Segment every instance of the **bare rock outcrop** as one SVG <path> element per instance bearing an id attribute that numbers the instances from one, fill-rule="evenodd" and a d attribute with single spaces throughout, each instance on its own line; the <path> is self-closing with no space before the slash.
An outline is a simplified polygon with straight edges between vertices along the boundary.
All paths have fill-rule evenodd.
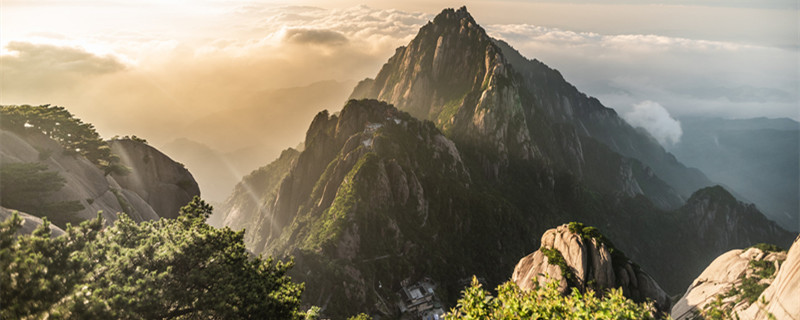
<path id="1" fill-rule="evenodd" d="M 109 141 L 112 152 L 120 156 L 122 163 L 131 168 L 131 172 L 126 175 L 113 175 L 113 177 L 123 188 L 131 191 L 150 205 L 155 212 L 161 217 L 173 218 L 177 217 L 180 208 L 190 202 L 195 195 L 200 195 L 199 186 L 189 171 L 181 164 L 174 161 L 164 154 L 143 142 L 127 139 Z"/>
<path id="2" fill-rule="evenodd" d="M 764 319 L 769 319 L 771 315 L 778 319 L 789 319 L 796 320 L 800 319 L 800 236 L 798 236 L 790 248 L 787 254 L 786 259 L 780 267 L 774 280 L 759 297 L 756 302 L 740 314 L 741 318 Z"/>
<path id="3" fill-rule="evenodd" d="M 673 307 L 671 314 L 675 319 L 693 319 L 696 315 L 708 313 L 712 310 L 719 311 L 734 318 L 747 319 L 800 319 L 800 256 L 800 237 L 798 237 L 789 251 L 773 251 L 777 248 L 766 246 L 756 246 L 742 250 L 738 249 L 727 252 L 715 259 L 691 285 L 683 296 Z"/>
<path id="4" fill-rule="evenodd" d="M 542 237 L 540 249 L 521 259 L 514 269 L 512 280 L 524 290 L 530 290 L 549 281 L 558 281 L 560 290 L 566 294 L 572 287 L 584 292 L 589 288 L 599 292 L 611 288 L 621 288 L 625 296 L 637 302 L 652 300 L 660 311 L 668 311 L 671 303 L 669 297 L 661 288 L 656 281 L 627 258 L 593 227 L 586 227 L 582 224 L 573 222 L 546 231 Z"/>
<path id="5" fill-rule="evenodd" d="M 124 165 L 131 168 L 132 172 L 127 175 L 108 175 L 84 157 L 66 152 L 58 142 L 40 133 L 30 133 L 23 135 L 7 130 L 0 130 L 0 164 L 15 163 L 40 163 L 47 166 L 47 171 L 57 172 L 58 176 L 64 179 L 64 187 L 47 195 L 49 202 L 67 201 L 77 201 L 84 208 L 75 213 L 75 221 L 94 219 L 100 211 L 106 224 L 111 223 L 117 219 L 117 213 L 126 212 L 135 222 L 177 216 L 179 208 L 189 202 L 194 195 L 199 195 L 199 188 L 189 172 L 185 168 L 157 150 L 141 142 L 126 139 L 109 142 L 114 153 L 119 154 Z"/>

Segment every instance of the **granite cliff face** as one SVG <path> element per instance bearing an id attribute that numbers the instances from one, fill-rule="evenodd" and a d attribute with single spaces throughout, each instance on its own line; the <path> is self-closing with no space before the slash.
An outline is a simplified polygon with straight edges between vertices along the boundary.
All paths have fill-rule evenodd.
<path id="1" fill-rule="evenodd" d="M 744 319 L 747 317 L 754 319 L 770 319 L 771 315 L 778 319 L 800 319 L 800 303 L 797 298 L 800 297 L 800 235 L 793 243 L 789 250 L 785 261 L 780 265 L 774 280 L 771 283 L 758 298 L 755 303 L 740 313 Z"/>
<path id="2" fill-rule="evenodd" d="M 613 110 L 605 107 L 597 100 L 587 96 L 565 81 L 558 72 L 535 60 L 528 60 L 502 41 L 492 40 L 463 7 L 458 10 L 446 9 L 431 22 L 421 28 L 417 36 L 406 46 L 400 47 L 379 72 L 375 79 L 362 81 L 354 90 L 351 98 L 374 98 L 387 101 L 419 118 L 434 121 L 441 130 L 481 164 L 484 176 L 497 180 L 506 172 L 513 171 L 514 162 L 537 160 L 570 172 L 597 189 L 624 193 L 629 196 L 644 194 L 662 208 L 676 208 L 696 189 L 711 184 L 700 171 L 683 166 L 651 137 L 625 123 Z"/>
<path id="3" fill-rule="evenodd" d="M 698 240 L 721 252 L 732 247 L 743 247 L 749 244 L 757 243 L 757 239 L 762 239 L 770 235 L 779 234 L 783 236 L 782 242 L 775 242 L 784 245 L 788 244 L 791 238 L 790 233 L 781 228 L 774 222 L 767 219 L 754 205 L 741 202 L 737 200 L 721 186 L 717 186 L 702 189 L 692 195 L 687 202 L 680 210 L 686 223 L 696 226 Z"/>
<path id="4" fill-rule="evenodd" d="M 194 196 L 201 194 L 197 183 L 190 172 L 181 164 L 174 161 L 156 149 L 144 143 L 132 140 L 124 139 L 122 140 L 113 140 L 109 142 L 112 152 L 120 156 L 122 163 L 130 168 L 131 172 L 125 175 L 111 175 L 122 188 L 133 192 L 149 204 L 159 217 L 176 218 L 180 208 L 190 202 Z"/>
<path id="5" fill-rule="evenodd" d="M 692 319 L 698 314 L 707 314 L 713 311 L 722 312 L 730 317 L 737 317 L 743 319 L 800 319 L 800 302 L 796 299 L 800 294 L 800 236 L 794 242 L 788 252 L 766 245 L 728 251 L 717 258 L 694 280 L 685 293 L 672 309 L 671 314 L 675 319 Z"/>
<path id="6" fill-rule="evenodd" d="M 591 288 L 599 293 L 608 288 L 621 288 L 625 296 L 637 302 L 654 301 L 658 310 L 668 311 L 671 304 L 670 298 L 652 277 L 646 273 L 637 265 L 628 259 L 594 228 L 573 222 L 546 231 L 542 237 L 540 249 L 521 259 L 514 268 L 512 279 L 523 290 L 531 290 L 536 286 L 544 286 L 547 281 L 559 281 L 559 287 L 563 294 L 568 294 L 573 287 L 583 292 Z"/>
<path id="7" fill-rule="evenodd" d="M 135 221 L 141 221 L 176 216 L 179 208 L 184 205 L 195 195 L 199 195 L 196 183 L 187 171 L 156 150 L 142 143 L 128 140 L 111 142 L 112 148 L 125 153 L 121 163 L 133 169 L 128 176 L 107 176 L 91 162 L 81 156 L 66 154 L 59 143 L 41 134 L 32 133 L 23 137 L 10 131 L 0 130 L 0 140 L 4 141 L 0 147 L 0 162 L 4 163 L 37 162 L 45 164 L 48 171 L 54 171 L 65 180 L 65 185 L 58 191 L 51 193 L 48 197 L 50 201 L 78 201 L 85 208 L 77 212 L 76 221 L 93 219 L 100 210 L 107 224 L 117 220 L 117 212 L 127 212 Z M 178 187 L 178 181 L 186 181 L 180 184 L 186 189 Z M 144 159 L 151 159 L 149 164 Z"/>

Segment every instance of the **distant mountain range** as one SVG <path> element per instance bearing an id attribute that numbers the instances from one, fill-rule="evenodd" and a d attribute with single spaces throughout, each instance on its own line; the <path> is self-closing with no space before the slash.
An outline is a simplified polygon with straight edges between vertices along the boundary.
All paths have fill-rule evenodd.
<path id="1" fill-rule="evenodd" d="M 327 108 L 340 108 L 354 82 L 330 80 L 317 82 L 304 86 L 284 88 L 262 92 L 249 99 L 254 105 L 229 108 L 201 117 L 185 127 L 175 129 L 182 136 L 166 143 L 160 147 L 163 151 L 184 164 L 196 175 L 205 199 L 217 203 L 224 201 L 230 194 L 235 184 L 245 175 L 276 158 L 285 147 L 288 141 L 292 145 L 302 142 L 304 128 L 318 111 Z"/>
<path id="2" fill-rule="evenodd" d="M 701 169 L 713 180 L 730 187 L 747 201 L 755 203 L 763 213 L 786 229 L 796 231 L 800 230 L 800 123 L 790 119 L 769 119 L 763 118 L 730 120 L 715 118 L 694 118 L 680 118 L 683 136 L 680 142 L 670 147 L 670 151 L 687 164 Z"/>

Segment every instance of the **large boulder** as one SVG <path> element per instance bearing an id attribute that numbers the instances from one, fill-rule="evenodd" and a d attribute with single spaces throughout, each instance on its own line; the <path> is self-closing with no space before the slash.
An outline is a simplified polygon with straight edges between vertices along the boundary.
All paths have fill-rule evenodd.
<path id="1" fill-rule="evenodd" d="M 108 142 L 114 152 L 120 155 L 122 164 L 132 169 L 131 174 L 108 176 L 85 157 L 64 151 L 63 147 L 56 141 L 40 133 L 30 132 L 23 135 L 7 130 L 0 130 L 0 165 L 11 163 L 41 163 L 47 166 L 47 171 L 56 172 L 65 182 L 62 188 L 47 195 L 47 202 L 76 201 L 84 208 L 74 214 L 73 222 L 94 219 L 99 211 L 107 224 L 117 220 L 117 213 L 126 212 L 135 222 L 177 216 L 179 208 L 189 202 L 194 195 L 199 195 L 199 189 L 195 181 L 187 170 L 157 150 L 141 142 L 127 139 Z"/>
<path id="2" fill-rule="evenodd" d="M 113 178 L 124 188 L 135 194 L 149 204 L 158 215 L 162 217 L 173 218 L 177 217 L 180 208 L 190 202 L 195 195 L 200 195 L 199 187 L 192 175 L 182 164 L 174 161 L 156 149 L 143 142 L 130 139 L 109 141 L 113 153 L 119 155 L 122 163 L 131 168 L 131 173 L 124 175 L 113 174 Z"/>
<path id="3" fill-rule="evenodd" d="M 523 290 L 531 290 L 537 286 L 542 286 L 549 281 L 558 281 L 560 290 L 565 294 L 574 287 L 583 292 L 590 288 L 598 292 L 611 288 L 621 288 L 625 296 L 637 302 L 652 300 L 660 311 L 668 311 L 671 304 L 669 297 L 654 280 L 637 265 L 628 259 L 594 228 L 573 222 L 546 231 L 542 237 L 540 249 L 521 259 L 514 269 L 512 280 Z"/>
<path id="4" fill-rule="evenodd" d="M 755 303 L 741 313 L 741 318 L 764 319 L 768 319 L 772 316 L 777 319 L 789 319 L 796 320 L 800 319 L 800 236 L 798 236 L 790 248 L 787 254 L 786 259 L 780 267 L 774 280 L 759 297 Z"/>
<path id="5" fill-rule="evenodd" d="M 754 247 L 743 250 L 739 249 L 726 252 L 714 260 L 694 281 L 673 308 L 671 314 L 676 319 L 692 319 L 697 315 L 719 303 L 718 308 L 738 313 L 750 305 L 743 297 L 736 293 L 743 285 L 746 278 L 756 276 L 754 266 L 760 261 L 771 263 L 778 263 L 786 258 L 786 252 L 770 252 Z M 772 281 L 768 276 L 763 279 L 757 279 L 757 283 L 768 283 Z M 717 302 L 718 298 L 722 300 Z"/>
<path id="6" fill-rule="evenodd" d="M 798 236 L 788 252 L 776 250 L 774 246 L 760 245 L 741 250 L 732 250 L 716 258 L 692 284 L 681 299 L 674 306 L 671 313 L 674 319 L 694 319 L 697 315 L 722 312 L 733 318 L 748 319 L 800 319 L 800 256 L 800 238 Z"/>

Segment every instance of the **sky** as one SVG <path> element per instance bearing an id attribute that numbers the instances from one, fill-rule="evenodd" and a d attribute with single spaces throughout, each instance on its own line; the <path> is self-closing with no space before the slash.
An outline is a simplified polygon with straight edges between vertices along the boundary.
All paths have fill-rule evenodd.
<path id="1" fill-rule="evenodd" d="M 133 134 L 148 139 L 153 145 L 162 146 L 181 139 L 189 139 L 226 154 L 242 154 L 243 150 L 261 150 L 251 157 L 266 164 L 283 149 L 300 143 L 314 114 L 322 109 L 339 110 L 355 82 L 375 75 L 396 48 L 409 42 L 421 26 L 446 7 L 465 6 L 490 35 L 507 41 L 524 55 L 557 69 L 576 87 L 614 109 L 632 124 L 644 127 L 665 146 L 680 141 L 680 117 L 709 116 L 729 118 L 784 117 L 799 120 L 800 65 L 797 2 L 792 0 L 560 1 L 375 1 L 107 0 L 1 0 L 0 5 L 0 104 L 52 104 L 64 106 L 84 120 L 94 124 L 103 137 Z M 239 175 L 248 172 L 249 163 L 236 169 Z"/>

